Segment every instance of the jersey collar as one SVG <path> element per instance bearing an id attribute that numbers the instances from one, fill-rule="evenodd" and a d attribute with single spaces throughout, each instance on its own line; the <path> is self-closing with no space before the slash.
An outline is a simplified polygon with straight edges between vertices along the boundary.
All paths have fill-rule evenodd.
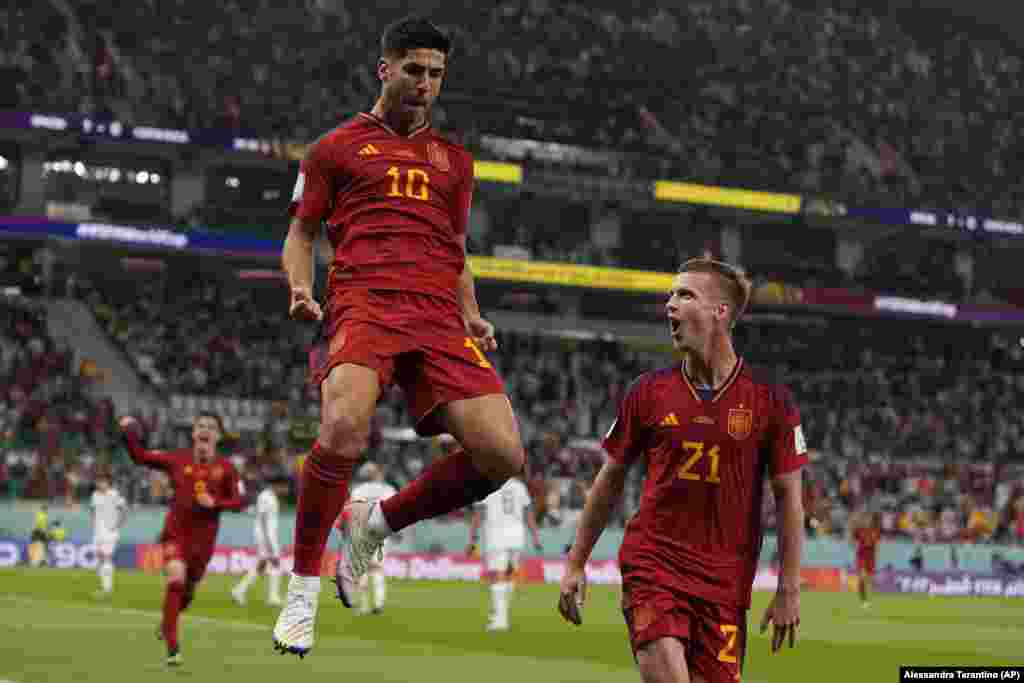
<path id="1" fill-rule="evenodd" d="M 735 382 L 740 373 L 744 363 L 742 357 L 737 357 L 737 360 L 732 370 L 727 378 L 718 388 L 714 389 L 710 402 L 713 403 L 718 401 Z M 694 382 L 687 373 L 685 358 L 680 365 L 680 373 L 685 384 L 696 401 L 701 402 L 701 399 Z"/>
<path id="2" fill-rule="evenodd" d="M 360 112 L 360 116 L 376 124 L 391 134 L 397 137 L 407 138 L 411 138 L 431 128 L 431 124 L 428 118 L 421 126 L 413 130 L 407 135 L 402 135 L 393 129 L 383 120 L 372 113 Z"/>

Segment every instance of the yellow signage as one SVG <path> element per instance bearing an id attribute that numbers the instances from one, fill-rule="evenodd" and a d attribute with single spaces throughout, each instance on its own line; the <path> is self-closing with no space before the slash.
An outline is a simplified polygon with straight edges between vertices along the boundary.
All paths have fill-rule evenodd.
<path id="1" fill-rule="evenodd" d="M 480 256 L 469 256 L 469 263 L 475 278 L 565 286 L 656 293 L 668 293 L 675 275 L 670 273 L 614 268 L 587 266 Z"/>
<path id="2" fill-rule="evenodd" d="M 801 199 L 800 195 L 763 192 L 739 189 L 734 189 L 663 180 L 654 182 L 654 195 L 658 200 L 679 202 L 790 214 L 800 213 Z"/>
<path id="3" fill-rule="evenodd" d="M 474 176 L 476 180 L 517 184 L 521 184 L 523 179 L 523 169 L 521 165 L 502 162 L 474 160 Z"/>

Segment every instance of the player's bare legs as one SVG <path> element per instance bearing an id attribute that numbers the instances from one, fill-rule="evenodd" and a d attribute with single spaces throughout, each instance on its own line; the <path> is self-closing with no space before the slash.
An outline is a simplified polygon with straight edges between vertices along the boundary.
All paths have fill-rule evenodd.
<path id="1" fill-rule="evenodd" d="M 686 659 L 685 645 L 678 638 L 667 637 L 655 640 L 639 648 L 637 652 L 637 663 L 644 683 L 690 683 L 691 679 L 689 675 Z M 702 678 L 694 677 L 692 683 L 704 683 Z"/>
<path id="2" fill-rule="evenodd" d="M 368 444 L 371 418 L 380 394 L 380 384 L 377 372 L 367 367 L 346 363 L 333 368 L 321 386 L 322 410 L 320 434 L 303 466 L 296 518 L 294 550 L 295 564 L 284 607 L 277 621 L 273 635 L 275 646 L 282 653 L 289 652 L 303 656 L 313 647 L 315 618 L 319 596 L 322 559 L 330 532 L 348 496 L 348 486 L 355 466 Z"/>
<path id="3" fill-rule="evenodd" d="M 166 662 L 168 666 L 176 666 L 181 664 L 178 640 L 178 618 L 180 613 L 184 608 L 186 592 L 186 568 L 183 561 L 175 559 L 167 563 L 164 570 L 166 575 L 166 584 L 160 633 L 167 646 L 168 653 Z"/>

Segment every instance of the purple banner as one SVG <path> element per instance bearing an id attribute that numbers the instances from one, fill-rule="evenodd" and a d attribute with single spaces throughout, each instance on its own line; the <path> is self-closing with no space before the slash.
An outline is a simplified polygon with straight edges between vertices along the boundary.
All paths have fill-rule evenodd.
<path id="1" fill-rule="evenodd" d="M 1024 575 L 1006 576 L 986 575 L 956 571 L 934 572 L 917 572 L 897 570 L 879 571 L 872 584 L 873 588 L 880 592 L 922 594 L 941 596 L 953 596 L 1024 597 Z"/>

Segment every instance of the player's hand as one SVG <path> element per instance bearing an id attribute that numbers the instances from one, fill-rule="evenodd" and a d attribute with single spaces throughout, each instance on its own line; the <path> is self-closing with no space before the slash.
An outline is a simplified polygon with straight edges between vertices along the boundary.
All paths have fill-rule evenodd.
<path id="1" fill-rule="evenodd" d="M 475 341 L 480 350 L 486 352 L 497 350 L 498 346 L 495 337 L 495 328 L 493 324 L 481 317 L 477 317 L 473 318 L 467 317 L 465 321 L 465 325 L 467 332 Z"/>
<path id="2" fill-rule="evenodd" d="M 211 509 L 215 507 L 215 502 L 211 495 L 207 492 L 202 492 L 197 495 L 195 499 L 196 503 L 205 508 Z"/>
<path id="3" fill-rule="evenodd" d="M 781 649 L 788 635 L 790 649 L 795 646 L 796 631 L 800 623 L 799 613 L 800 609 L 799 590 L 783 590 L 779 589 L 773 597 L 765 612 L 760 624 L 760 633 L 764 633 L 771 622 L 773 626 L 771 650 L 773 654 Z"/>
<path id="4" fill-rule="evenodd" d="M 139 426 L 138 420 L 131 416 L 122 416 L 118 422 L 118 426 L 123 433 L 133 432 L 138 430 Z"/>
<path id="5" fill-rule="evenodd" d="M 295 288 L 291 290 L 291 299 L 289 311 L 289 315 L 292 319 L 306 321 L 319 321 L 324 317 L 320 304 L 314 299 L 310 290 L 305 288 Z"/>
<path id="6" fill-rule="evenodd" d="M 567 564 L 565 573 L 560 583 L 560 594 L 558 608 L 560 613 L 565 620 L 578 626 L 582 625 L 582 612 L 586 597 L 586 579 L 584 567 L 575 567 L 571 564 Z"/>
<path id="7" fill-rule="evenodd" d="M 542 543 L 538 540 L 534 539 L 533 547 L 536 552 L 539 553 L 543 552 L 543 547 Z"/>

